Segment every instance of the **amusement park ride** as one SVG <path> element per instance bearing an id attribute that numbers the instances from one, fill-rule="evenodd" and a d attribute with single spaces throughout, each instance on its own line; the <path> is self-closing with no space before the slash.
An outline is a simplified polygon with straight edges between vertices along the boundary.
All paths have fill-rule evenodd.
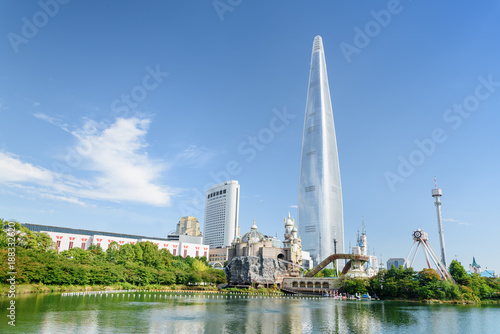
<path id="1" fill-rule="evenodd" d="M 429 269 L 431 269 L 431 261 L 435 264 L 437 272 L 442 279 L 448 279 L 453 281 L 453 279 L 446 269 L 445 265 L 441 262 L 436 254 L 428 242 L 428 234 L 420 229 L 416 229 L 412 234 L 414 242 L 407 257 L 403 267 L 410 267 L 412 266 L 417 253 L 420 246 L 422 246 Z M 415 246 L 417 244 L 414 254 L 410 263 L 408 263 L 411 254 Z"/>
<path id="2" fill-rule="evenodd" d="M 446 258 L 445 245 L 441 213 L 441 203 L 440 198 L 442 195 L 442 190 L 437 187 L 437 182 L 435 177 L 435 189 L 432 189 L 432 195 L 435 199 L 435 203 L 437 216 L 438 230 L 440 238 L 441 254 L 441 261 L 428 242 L 428 234 L 420 229 L 415 230 L 412 234 L 414 242 L 406 259 L 403 267 L 410 267 L 412 266 L 419 247 L 422 246 L 429 269 L 431 269 L 431 260 L 435 264 L 437 272 L 442 279 L 449 279 L 454 283 L 453 279 L 446 269 Z M 410 263 L 408 263 L 411 253 L 416 243 L 417 247 Z"/>

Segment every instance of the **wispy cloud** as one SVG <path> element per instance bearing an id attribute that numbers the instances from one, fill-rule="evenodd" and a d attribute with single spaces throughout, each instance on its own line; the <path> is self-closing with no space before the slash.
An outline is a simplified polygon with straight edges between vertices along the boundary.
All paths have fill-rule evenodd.
<path id="1" fill-rule="evenodd" d="M 299 207 L 296 205 L 290 205 L 290 208 L 294 208 L 296 209 Z"/>
<path id="2" fill-rule="evenodd" d="M 69 127 L 65 122 L 60 119 L 50 116 L 40 112 L 41 113 L 37 113 L 33 114 L 33 116 L 41 120 L 45 121 L 62 129 L 67 132 L 69 132 L 71 131 L 67 128 Z"/>
<path id="3" fill-rule="evenodd" d="M 459 225 L 464 225 L 468 226 L 472 225 L 472 224 L 465 222 L 460 221 L 453 218 L 443 218 L 442 221 L 445 222 L 455 223 Z"/>
<path id="4" fill-rule="evenodd" d="M 36 192 L 41 197 L 65 201 L 71 203 L 84 205 L 84 199 L 113 201 L 117 202 L 126 201 L 159 206 L 169 205 L 173 191 L 167 186 L 162 184 L 160 179 L 166 168 L 164 162 L 150 158 L 146 149 L 148 145 L 145 138 L 150 124 L 150 119 L 130 118 L 118 118 L 113 124 L 109 125 L 98 123 L 92 120 L 86 120 L 82 127 L 68 132 L 75 136 L 77 142 L 72 149 L 78 156 L 77 162 L 70 167 L 79 172 L 79 177 L 69 174 L 61 174 L 23 161 L 20 157 L 7 153 L 0 152 L 0 183 L 33 193 Z M 67 131 L 68 127 L 64 122 L 43 114 L 36 114 L 35 117 L 45 120 Z"/>
<path id="5" fill-rule="evenodd" d="M 176 156 L 176 163 L 181 164 L 187 165 L 191 167 L 199 168 L 203 166 L 213 158 L 216 154 L 214 151 L 202 146 L 194 145 L 190 145 L 180 153 Z"/>

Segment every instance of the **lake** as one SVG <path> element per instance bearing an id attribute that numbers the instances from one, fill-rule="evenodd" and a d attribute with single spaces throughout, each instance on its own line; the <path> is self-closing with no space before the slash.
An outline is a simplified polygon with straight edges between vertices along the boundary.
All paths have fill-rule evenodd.
<path id="1" fill-rule="evenodd" d="M 360 333 L 500 333 L 500 306 L 473 306 L 408 303 L 385 301 L 340 301 L 319 297 L 293 297 L 229 294 L 170 293 L 160 292 L 110 292 L 106 294 L 75 295 L 47 294 L 17 296 L 16 301 L 15 328 L 8 325 L 7 310 L 10 300 L 6 296 L 0 299 L 2 314 L 0 333 L 189 333 Z"/>

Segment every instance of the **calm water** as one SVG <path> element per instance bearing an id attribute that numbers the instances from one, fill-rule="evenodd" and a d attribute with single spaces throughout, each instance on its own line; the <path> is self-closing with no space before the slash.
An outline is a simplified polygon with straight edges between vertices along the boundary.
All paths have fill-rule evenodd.
<path id="1" fill-rule="evenodd" d="M 58 294 L 22 296 L 16 299 L 16 326 L 14 330 L 7 323 L 8 319 L 5 315 L 9 300 L 5 298 L 1 299 L 2 319 L 0 325 L 0 333 L 190 333 L 356 333 L 500 333 L 500 306 L 485 306 L 425 305 L 413 303 L 352 301 L 336 301 L 325 298 L 315 299 L 297 298 L 293 299 L 249 297 L 229 295 L 142 293 L 137 292 L 108 295 L 63 296 Z"/>

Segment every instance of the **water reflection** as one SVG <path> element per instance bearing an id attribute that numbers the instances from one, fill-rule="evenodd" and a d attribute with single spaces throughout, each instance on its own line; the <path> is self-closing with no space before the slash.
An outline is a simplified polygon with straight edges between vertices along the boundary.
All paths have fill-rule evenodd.
<path id="1" fill-rule="evenodd" d="M 498 330 L 497 320 L 500 316 L 500 307 L 467 307 L 452 305 L 428 305 L 413 303 L 344 301 L 335 301 L 330 299 L 284 298 L 273 298 L 258 296 L 149 293 L 132 293 L 116 294 L 87 296 L 89 295 L 62 296 L 57 294 L 24 296 L 16 300 L 16 332 L 21 333 L 142 333 L 348 333 L 433 333 L 454 332 L 485 333 Z M 0 333 L 14 332 L 4 320 L 0 325 Z M 9 299 L 3 298 L 0 303 L 2 310 L 8 306 Z"/>

